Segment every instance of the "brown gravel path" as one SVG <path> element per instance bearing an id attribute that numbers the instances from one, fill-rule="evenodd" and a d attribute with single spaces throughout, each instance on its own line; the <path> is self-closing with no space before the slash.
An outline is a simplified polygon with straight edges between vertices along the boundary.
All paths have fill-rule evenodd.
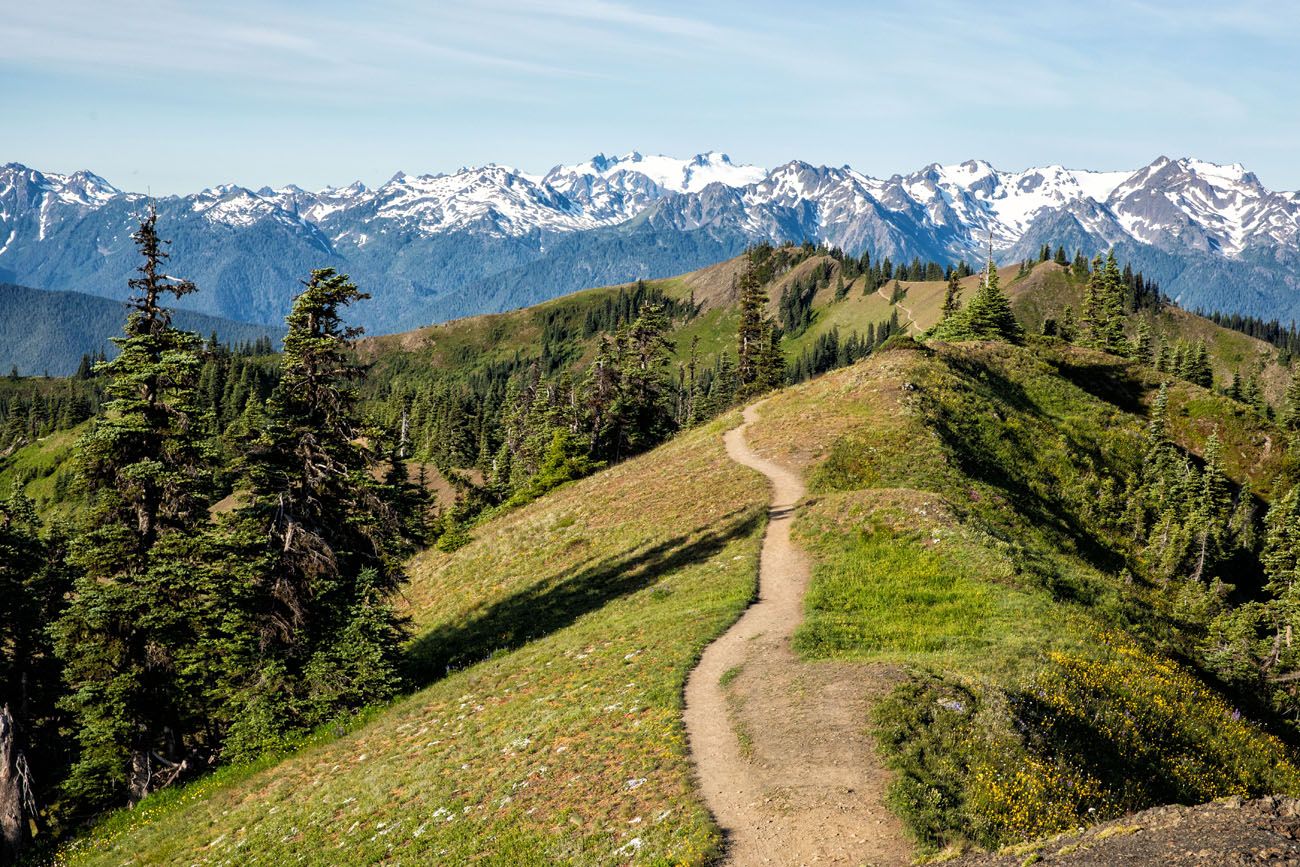
<path id="1" fill-rule="evenodd" d="M 888 778 L 866 730 L 869 706 L 894 684 L 890 669 L 882 666 L 800 662 L 791 649 L 791 638 L 802 617 L 802 599 L 809 580 L 809 561 L 789 536 L 794 507 L 806 492 L 799 474 L 754 454 L 746 442 L 745 429 L 758 419 L 758 404 L 744 410 L 745 423 L 725 435 L 730 458 L 763 473 L 773 484 L 770 520 L 762 547 L 758 599 L 733 627 L 708 647 L 687 682 L 685 720 L 691 754 L 705 801 L 727 836 L 725 863 L 732 865 L 902 865 L 910 863 L 910 849 L 900 822 L 882 804 Z M 724 686 L 722 676 L 737 669 Z"/>

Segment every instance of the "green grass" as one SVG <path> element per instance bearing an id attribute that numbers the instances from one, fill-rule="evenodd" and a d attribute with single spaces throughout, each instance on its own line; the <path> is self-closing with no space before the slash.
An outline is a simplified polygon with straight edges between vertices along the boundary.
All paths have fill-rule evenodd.
<path id="1" fill-rule="evenodd" d="M 1055 609 L 1043 595 L 1017 589 L 1014 565 L 1005 556 L 979 543 L 972 533 L 949 519 L 947 507 L 933 498 L 905 500 L 894 494 L 883 498 L 852 493 L 822 497 L 799 519 L 799 538 L 814 556 L 813 582 L 805 599 L 805 620 L 796 633 L 795 648 L 805 658 L 922 664 L 999 675 L 1034 664 L 1045 648 L 1081 638 L 1076 618 Z M 914 529 L 900 530 L 899 519 L 910 512 Z M 846 532 L 845 521 L 862 527 Z M 912 510 L 899 507 L 905 501 L 915 504 Z"/>
<path id="2" fill-rule="evenodd" d="M 417 636 L 412 646 L 412 675 L 428 686 L 382 710 L 350 733 L 315 744 L 270 766 L 228 771 L 117 815 L 63 855 L 64 862 L 80 864 L 167 863 L 313 864 L 426 863 L 702 864 L 717 851 L 720 837 L 692 787 L 680 713 L 683 682 L 705 644 L 732 623 L 753 595 L 766 486 L 760 476 L 725 459 L 720 432 L 738 419 L 734 415 L 634 460 L 571 485 L 473 530 L 474 542 L 451 554 L 429 551 L 411 563 L 412 582 L 405 595 Z"/>
<path id="3" fill-rule="evenodd" d="M 89 426 L 89 421 L 69 430 L 57 432 L 22 447 L 6 458 L 0 458 L 0 496 L 6 496 L 17 486 L 36 503 L 39 511 L 47 518 L 69 518 L 75 515 L 78 507 L 69 493 L 73 487 L 73 471 L 69 463 L 75 444 Z"/>
<path id="4" fill-rule="evenodd" d="M 814 570 L 795 647 L 805 658 L 895 663 L 913 674 L 875 718 L 885 754 L 898 774 L 890 800 L 927 850 L 964 839 L 991 846 L 1045 834 L 1168 800 L 1300 790 L 1294 750 L 1247 720 L 1227 722 L 1229 703 L 1206 681 L 1169 661 L 1182 645 L 1163 589 L 1126 578 L 1126 529 L 1107 523 L 1109 479 L 1123 479 L 1140 461 L 1147 410 L 1158 384 L 1154 373 L 1119 359 L 1053 342 L 1033 341 L 1026 347 L 986 344 L 899 348 L 772 397 L 749 436 L 758 451 L 803 466 L 812 493 L 793 529 L 812 557 Z M 1189 452 L 1199 450 L 1212 429 L 1221 433 L 1229 475 L 1264 492 L 1289 462 L 1279 433 L 1231 400 L 1180 382 L 1171 395 L 1171 433 Z"/>

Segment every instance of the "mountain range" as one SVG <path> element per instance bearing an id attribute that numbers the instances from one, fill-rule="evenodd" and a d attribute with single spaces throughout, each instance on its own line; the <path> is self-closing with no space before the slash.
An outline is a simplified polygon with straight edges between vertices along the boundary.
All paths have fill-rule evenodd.
<path id="1" fill-rule="evenodd" d="M 794 161 L 769 169 L 735 163 L 718 151 L 679 159 L 635 153 L 553 168 L 541 176 L 497 164 L 434 175 L 397 174 L 375 189 L 359 183 L 312 192 L 293 185 L 255 190 L 231 184 L 155 200 L 177 272 L 197 281 L 203 291 L 184 300 L 201 312 L 254 323 L 277 324 L 310 268 L 329 266 L 345 271 L 375 297 L 354 315 L 373 332 L 391 332 L 450 318 L 523 306 L 583 287 L 672 274 L 724 259 L 756 241 L 810 240 L 879 258 L 980 261 L 990 241 L 1000 263 L 1034 257 L 1044 243 L 1092 254 L 1112 246 L 1183 305 L 1294 319 L 1300 311 L 1300 193 L 1271 191 L 1242 166 L 1162 157 L 1135 171 L 1070 170 L 1056 165 L 1005 173 L 978 159 L 954 165 L 932 164 L 910 174 L 877 179 L 847 166 L 836 168 Z M 0 281 L 121 298 L 136 257 L 129 235 L 150 198 L 124 191 L 87 170 L 60 176 L 11 163 L 0 168 Z"/>

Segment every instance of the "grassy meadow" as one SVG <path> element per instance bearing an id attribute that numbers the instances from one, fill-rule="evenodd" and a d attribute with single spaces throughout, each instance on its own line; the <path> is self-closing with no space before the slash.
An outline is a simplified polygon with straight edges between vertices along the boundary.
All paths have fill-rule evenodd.
<path id="1" fill-rule="evenodd" d="M 762 477 L 726 459 L 720 433 L 739 419 L 734 414 L 644 456 L 569 486 L 473 529 L 474 541 L 451 555 L 429 550 L 412 561 L 404 605 L 413 625 L 410 678 L 422 687 L 409 696 L 277 762 L 229 771 L 147 800 L 134 812 L 119 812 L 59 856 L 62 864 L 302 864 L 445 863 L 700 864 L 717 850 L 719 835 L 692 789 L 680 713 L 682 684 L 704 645 L 735 619 L 753 595 L 767 489 Z"/>

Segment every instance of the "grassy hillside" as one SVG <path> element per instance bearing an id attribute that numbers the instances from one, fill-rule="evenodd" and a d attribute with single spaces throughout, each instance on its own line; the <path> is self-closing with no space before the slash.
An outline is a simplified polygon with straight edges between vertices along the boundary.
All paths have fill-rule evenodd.
<path id="1" fill-rule="evenodd" d="M 375 380 L 389 383 L 400 380 L 405 372 L 434 370 L 459 375 L 522 358 L 540 358 L 544 352 L 559 354 L 580 366 L 593 356 L 599 336 L 570 337 L 548 346 L 547 320 L 581 323 L 584 316 L 633 289 L 635 284 L 588 289 L 528 308 L 448 322 L 410 332 L 367 339 L 360 345 L 362 356 L 373 363 Z M 792 268 L 778 270 L 766 286 L 774 316 L 784 290 L 822 268 L 826 275 L 813 296 L 811 322 L 804 331 L 787 335 L 782 347 L 791 362 L 834 331 L 843 339 L 894 318 L 903 332 L 919 336 L 939 322 L 946 285 L 944 281 L 894 281 L 869 292 L 866 274 L 849 280 L 840 298 L 835 291 L 843 269 L 840 262 L 820 250 L 800 257 Z M 1148 321 L 1156 345 L 1205 342 L 1211 356 L 1216 388 L 1226 388 L 1234 376 L 1258 376 L 1266 402 L 1279 407 L 1290 373 L 1273 346 L 1170 305 L 1157 312 L 1146 310 L 1129 317 L 1128 332 L 1136 332 L 1139 318 Z M 675 278 L 646 281 L 643 286 L 668 298 L 699 305 L 696 316 L 674 320 L 675 361 L 686 364 L 695 339 L 700 362 L 708 367 L 724 352 L 734 353 L 734 335 L 739 316 L 734 281 L 743 269 L 744 256 Z M 1030 334 L 1041 333 L 1046 319 L 1062 320 L 1067 306 L 1079 313 L 1086 280 L 1075 277 L 1070 269 L 1050 262 L 1039 263 L 1022 275 L 1014 265 L 999 269 L 999 277 L 1012 299 L 1015 312 Z M 970 297 L 982 278 L 977 274 L 961 279 L 963 297 Z M 896 284 L 901 297 L 892 301 Z"/>
<path id="2" fill-rule="evenodd" d="M 700 863 L 719 846 L 719 838 L 691 788 L 680 717 L 681 683 L 704 645 L 735 618 L 753 593 L 766 489 L 761 477 L 725 459 L 720 431 L 738 420 L 733 415 L 644 456 L 573 485 L 475 530 L 476 541 L 450 555 L 431 550 L 413 560 L 405 602 L 416 635 L 410 654 L 413 679 L 428 685 L 340 737 L 324 732 L 320 743 L 266 767 L 233 770 L 151 799 L 135 811 L 116 815 L 62 857 L 75 864 L 232 863 L 485 863 Z"/>
<path id="3" fill-rule="evenodd" d="M 0 456 L 0 490 L 6 495 L 14 489 L 20 489 L 35 502 L 38 509 L 46 518 L 70 518 L 75 510 L 74 474 L 69 462 L 75 444 L 88 427 L 89 423 L 84 423 L 74 428 L 55 432 L 32 443 L 14 449 L 8 454 Z"/>
<path id="4" fill-rule="evenodd" d="M 1168 801 L 1300 791 L 1300 770 L 1287 726 L 1205 665 L 1207 611 L 1260 595 L 1259 570 L 1216 575 L 1227 583 L 1158 582 L 1132 527 L 1122 521 L 1124 484 L 1142 468 L 1150 410 L 1161 382 L 1169 386 L 1168 432 L 1189 468 L 1202 465 L 1211 432 L 1222 442 L 1222 464 L 1234 487 L 1249 482 L 1261 506 L 1300 477 L 1282 432 L 1243 403 L 1115 357 L 1035 336 L 1024 346 L 976 344 L 922 346 L 898 337 L 864 361 L 773 395 L 749 436 L 757 450 L 803 468 L 811 491 L 795 527 L 815 566 L 796 649 L 808 660 L 882 661 L 905 667 L 912 675 L 871 721 L 898 775 L 893 804 L 925 846 L 1000 845 Z M 738 420 L 733 412 L 650 452 L 471 526 L 472 542 L 453 553 L 429 550 L 413 559 L 402 604 L 414 629 L 407 655 L 411 694 L 327 729 L 296 753 L 228 769 L 113 816 L 61 854 L 67 863 L 337 863 L 342 856 L 358 863 L 708 863 L 722 841 L 692 788 L 680 721 L 682 682 L 705 644 L 732 622 L 751 597 L 767 489 L 761 478 L 725 459 L 720 433 Z M 691 311 L 673 320 L 676 356 L 684 361 L 696 337 L 703 364 L 731 348 L 736 322 L 734 260 L 670 280 L 589 290 L 531 308 L 367 340 L 360 351 L 372 364 L 372 397 L 407 380 L 468 378 L 533 357 L 582 365 L 600 339 L 584 325 L 634 291 L 653 291 Z M 900 329 L 919 335 L 939 320 L 944 282 L 905 282 L 868 292 L 862 277 L 840 284 L 836 259 L 816 252 L 773 274 L 766 287 L 774 314 L 788 290 L 816 277 L 809 324 L 784 345 L 793 358 L 832 333 L 845 335 L 897 316 Z M 1251 364 L 1274 396 L 1287 375 L 1271 347 L 1177 310 L 1142 313 L 1160 340 L 1207 341 L 1218 381 Z M 1024 276 L 1003 270 L 1017 312 L 1031 333 L 1079 302 L 1080 282 L 1046 262 Z M 0 472 L 22 467 L 34 495 L 53 485 L 73 431 L 18 450 Z"/>
<path id="5" fill-rule="evenodd" d="M 816 560 L 797 646 L 806 658 L 901 662 L 913 672 L 912 680 L 882 707 L 875 724 L 898 775 L 892 801 L 924 845 L 936 847 L 969 839 L 985 845 L 1028 839 L 1155 804 L 1300 790 L 1300 765 L 1287 728 L 1262 710 L 1242 716 L 1251 696 L 1222 687 L 1199 653 L 1207 636 L 1190 609 L 1211 602 L 1200 584 L 1146 582 L 1130 529 L 1107 519 L 1115 508 L 1114 481 L 1136 471 L 1157 378 L 1147 369 L 1087 350 L 1042 342 L 1025 347 L 979 344 L 896 349 L 773 397 L 750 439 L 769 455 L 804 466 L 814 492 L 795 529 Z M 1298 477 L 1274 430 L 1236 403 L 1185 383 L 1173 385 L 1172 435 L 1193 459 L 1202 453 L 1210 428 L 1219 431 L 1230 477 L 1268 495 Z M 1246 598 L 1258 590 L 1256 575 L 1231 569 L 1219 576 Z"/>
<path id="6" fill-rule="evenodd" d="M 1140 320 L 1146 320 L 1157 343 L 1182 341 L 1191 344 L 1204 340 L 1210 353 L 1216 387 L 1226 387 L 1236 373 L 1245 378 L 1258 374 L 1268 402 L 1279 406 L 1290 376 L 1287 367 L 1279 361 L 1279 350 L 1265 342 L 1217 325 L 1208 319 L 1168 305 L 1158 312 L 1147 310 L 1130 317 L 1125 329 L 1132 336 Z M 1001 269 L 1000 275 L 1011 296 L 1017 316 L 1031 333 L 1041 333 L 1044 321 L 1049 318 L 1061 320 L 1068 305 L 1077 313 L 1081 307 L 1085 280 L 1074 277 L 1070 269 L 1050 262 L 1036 264 L 1029 274 L 1020 276 L 1011 268 Z"/>

